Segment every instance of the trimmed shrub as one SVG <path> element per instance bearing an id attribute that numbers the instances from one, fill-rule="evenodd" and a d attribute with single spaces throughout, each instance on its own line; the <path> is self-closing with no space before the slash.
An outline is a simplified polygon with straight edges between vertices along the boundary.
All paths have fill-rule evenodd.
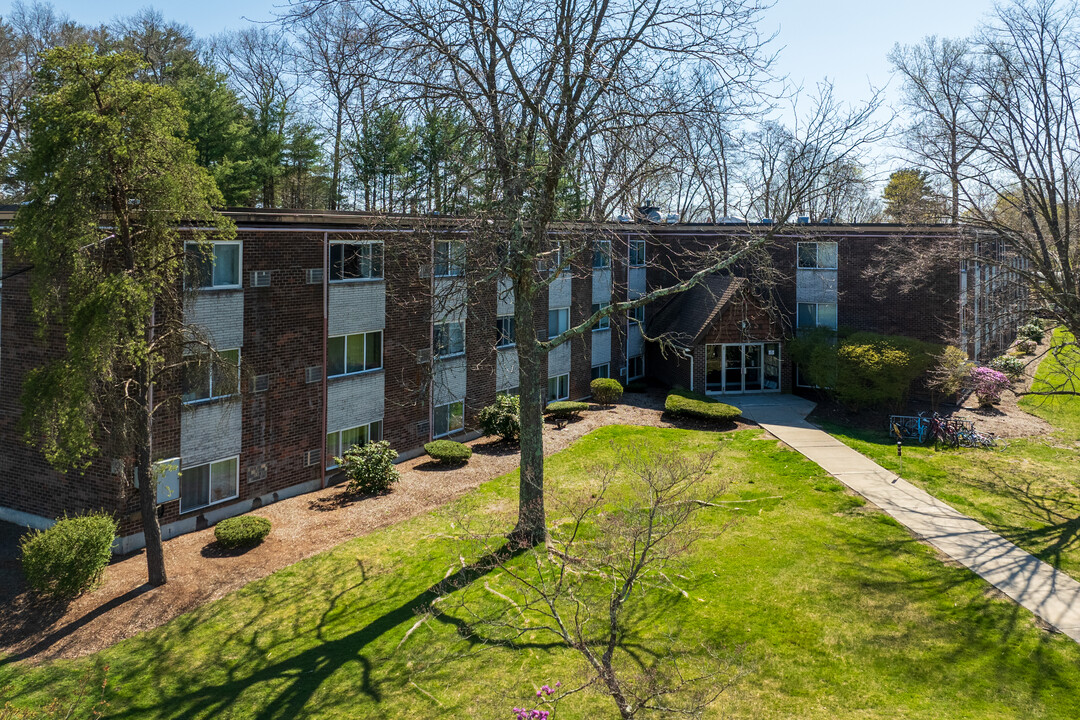
<path id="1" fill-rule="evenodd" d="M 60 519 L 49 529 L 28 532 L 20 542 L 22 568 L 30 587 L 44 595 L 60 598 L 73 598 L 92 588 L 100 579 L 111 558 L 111 548 L 117 529 L 116 520 L 104 513 L 89 513 L 84 515 Z"/>
<path id="2" fill-rule="evenodd" d="M 251 515 L 242 515 L 224 519 L 215 525 L 214 534 L 219 546 L 230 549 L 252 547 L 261 543 L 271 530 L 271 523 L 269 519 L 263 517 Z"/>
<path id="3" fill-rule="evenodd" d="M 588 409 L 589 405 L 585 402 L 569 401 L 557 401 L 549 403 L 545 408 L 544 414 L 554 418 L 574 418 L 578 417 L 579 413 Z"/>
<path id="4" fill-rule="evenodd" d="M 734 406 L 719 402 L 707 396 L 681 389 L 677 389 L 670 392 L 665 401 L 665 411 L 669 414 L 676 417 L 692 418 L 716 422 L 732 422 L 741 415 L 741 410 Z"/>
<path id="5" fill-rule="evenodd" d="M 471 448 L 459 442 L 444 439 L 430 442 L 424 445 L 425 452 L 433 459 L 444 465 L 453 465 L 466 463 L 471 458 L 472 452 Z"/>
<path id="6" fill-rule="evenodd" d="M 477 420 L 485 435 L 501 437 L 505 441 L 512 442 L 516 441 L 520 434 L 520 398 L 516 395 L 498 395 L 494 403 L 484 408 L 478 413 Z"/>
<path id="7" fill-rule="evenodd" d="M 966 353 L 958 347 L 948 346 L 938 355 L 934 357 L 935 364 L 930 373 L 930 387 L 941 392 L 947 396 L 955 396 L 962 390 L 969 379 L 972 364 L 968 359 Z"/>
<path id="8" fill-rule="evenodd" d="M 629 382 L 625 387 L 625 392 L 636 393 L 642 393 L 648 391 L 648 383 L 642 379 L 637 379 Z"/>
<path id="9" fill-rule="evenodd" d="M 971 370 L 971 379 L 974 391 L 981 407 L 988 407 L 999 401 L 1002 393 L 1009 385 L 1009 380 L 1005 374 L 988 367 L 976 367 Z"/>
<path id="10" fill-rule="evenodd" d="M 914 381 L 934 365 L 936 353 L 939 357 L 943 354 L 939 346 L 900 336 L 889 336 L 865 332 L 858 332 L 837 340 L 819 332 L 809 334 L 795 342 L 792 357 L 812 385 L 828 389 L 837 400 L 852 409 L 886 404 L 896 406 L 904 402 Z"/>
<path id="11" fill-rule="evenodd" d="M 596 402 L 603 405 L 609 405 L 613 404 L 619 400 L 623 393 L 623 387 L 616 379 L 610 378 L 597 378 L 591 381 L 590 386 L 591 395 Z"/>
<path id="12" fill-rule="evenodd" d="M 1003 373 L 1013 382 L 1020 380 L 1023 376 L 1026 364 L 1021 358 L 1013 356 L 1003 355 L 993 359 L 988 363 L 988 367 Z"/>
<path id="13" fill-rule="evenodd" d="M 334 458 L 348 479 L 347 491 L 351 493 L 376 494 L 386 492 L 401 478 L 393 462 L 398 457 L 398 453 L 392 449 L 387 441 L 379 441 L 351 447 L 339 458 Z"/>
<path id="14" fill-rule="evenodd" d="M 1017 333 L 1019 337 L 1035 342 L 1036 344 L 1041 343 L 1045 335 L 1045 332 L 1041 325 L 1033 322 L 1030 322 L 1018 328 Z"/>
<path id="15" fill-rule="evenodd" d="M 1037 346 L 1036 342 L 1029 339 L 1025 339 L 1016 343 L 1016 349 L 1023 355 L 1030 355 L 1034 353 Z"/>

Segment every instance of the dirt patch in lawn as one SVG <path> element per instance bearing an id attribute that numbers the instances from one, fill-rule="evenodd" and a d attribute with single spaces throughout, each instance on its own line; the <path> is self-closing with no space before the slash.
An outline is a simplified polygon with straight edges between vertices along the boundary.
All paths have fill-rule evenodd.
<path id="1" fill-rule="evenodd" d="M 341 485 L 283 500 L 251 512 L 272 521 L 273 530 L 262 544 L 239 554 L 215 552 L 213 528 L 183 535 L 164 543 L 169 584 L 156 589 L 146 584 L 145 559 L 140 551 L 113 561 L 101 586 L 67 604 L 43 604 L 24 589 L 13 553 L 0 554 L 0 603 L 0 652 L 33 661 L 89 655 L 144 630 L 148 630 L 282 568 L 353 538 L 435 509 L 518 465 L 517 447 L 483 438 L 470 442 L 475 454 L 466 466 L 433 471 L 426 455 L 400 464 L 401 480 L 388 495 L 360 498 L 349 496 Z M 592 430 L 605 425 L 618 424 L 695 429 L 718 429 L 705 423 L 676 421 L 663 415 L 664 393 L 656 391 L 625 395 L 622 403 L 609 407 L 594 406 L 561 429 L 550 423 L 544 426 L 545 453 L 559 452 Z M 751 426 L 744 423 L 733 423 L 724 430 Z M 13 539 L 3 544 L 13 548 Z"/>

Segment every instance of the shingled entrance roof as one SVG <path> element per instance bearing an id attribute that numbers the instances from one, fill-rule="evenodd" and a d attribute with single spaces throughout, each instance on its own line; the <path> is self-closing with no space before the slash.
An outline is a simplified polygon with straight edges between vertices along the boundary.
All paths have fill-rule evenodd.
<path id="1" fill-rule="evenodd" d="M 664 328 L 664 333 L 675 344 L 686 347 L 691 347 L 697 344 L 700 339 L 718 316 L 724 307 L 747 282 L 745 278 L 717 275 L 709 276 L 689 290 L 674 296 L 653 315 L 651 322 L 654 327 Z"/>

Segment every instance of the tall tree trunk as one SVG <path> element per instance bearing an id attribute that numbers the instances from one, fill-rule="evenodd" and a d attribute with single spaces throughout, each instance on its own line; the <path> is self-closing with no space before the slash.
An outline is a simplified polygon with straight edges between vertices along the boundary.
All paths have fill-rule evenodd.
<path id="1" fill-rule="evenodd" d="M 140 389 L 137 464 L 140 509 L 145 542 L 148 577 L 149 583 L 154 586 L 164 585 L 167 581 L 160 526 L 158 521 L 156 502 L 156 484 L 152 464 L 152 413 L 153 407 L 152 390 L 149 363 L 144 360 L 139 370 Z"/>
<path id="2" fill-rule="evenodd" d="M 332 163 L 332 176 L 328 209 L 332 211 L 338 209 L 338 203 L 340 179 L 341 159 L 341 151 L 343 120 L 343 103 L 339 101 L 337 107 L 335 122 L 335 132 Z"/>
<path id="3" fill-rule="evenodd" d="M 547 541 L 544 502 L 543 408 L 546 400 L 546 354 L 538 344 L 535 331 L 534 304 L 538 290 L 526 267 L 515 283 L 515 322 L 518 329 L 518 353 L 520 408 L 520 464 L 519 513 L 517 525 L 511 535 L 512 540 L 527 546 L 534 546 Z"/>

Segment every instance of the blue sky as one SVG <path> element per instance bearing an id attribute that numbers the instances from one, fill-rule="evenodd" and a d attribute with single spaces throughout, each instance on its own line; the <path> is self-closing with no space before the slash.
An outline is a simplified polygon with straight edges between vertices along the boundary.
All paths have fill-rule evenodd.
<path id="1" fill-rule="evenodd" d="M 927 35 L 960 36 L 969 34 L 980 18 L 993 9 L 993 0 L 778 0 L 765 17 L 762 31 L 778 30 L 776 46 L 783 48 L 778 61 L 778 70 L 809 87 L 826 76 L 832 79 L 840 96 L 850 102 L 867 97 L 869 84 L 880 86 L 889 82 L 889 68 L 885 55 L 895 43 L 912 43 Z M 53 5 L 79 22 L 93 24 L 130 14 L 149 4 L 153 4 L 167 16 L 188 24 L 200 35 L 211 35 L 223 29 L 239 27 L 245 23 L 244 18 L 263 20 L 270 18 L 277 3 L 272 0 L 160 0 L 150 3 L 145 0 L 110 0 L 106 2 L 81 0 L 53 0 Z M 0 1 L 0 8 L 6 9 L 11 3 Z"/>

